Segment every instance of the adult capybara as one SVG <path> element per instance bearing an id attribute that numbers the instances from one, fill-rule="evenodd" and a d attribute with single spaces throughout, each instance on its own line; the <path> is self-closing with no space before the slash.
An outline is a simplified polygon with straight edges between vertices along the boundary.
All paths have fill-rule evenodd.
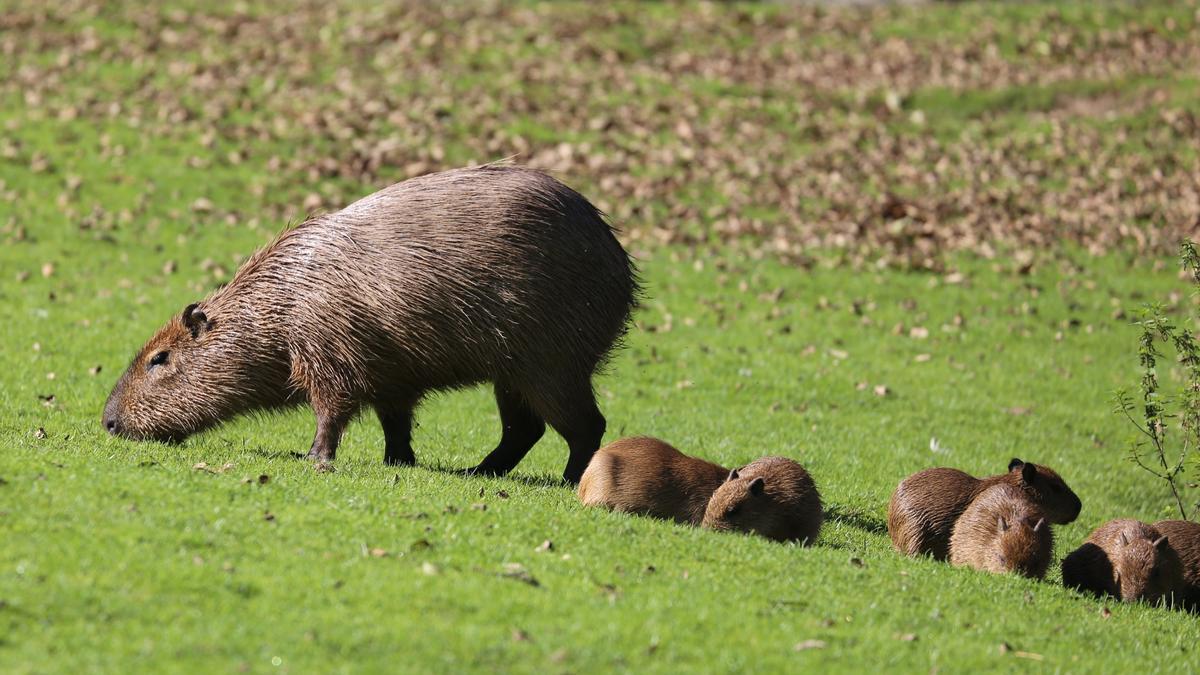
<path id="1" fill-rule="evenodd" d="M 674 520 L 678 522 L 699 525 L 704 517 L 705 509 L 712 494 L 725 480 L 729 472 L 726 468 L 682 453 L 664 441 L 647 437 L 632 437 L 618 440 L 603 447 L 593 456 L 579 483 L 578 494 L 583 505 L 608 507 L 613 510 Z"/>
<path id="2" fill-rule="evenodd" d="M 949 560 L 954 566 L 968 566 L 980 570 L 995 573 L 1015 572 L 1026 577 L 1039 579 L 1043 577 L 1050 563 L 1053 550 L 1053 540 L 1050 528 L 1038 508 L 1031 504 L 1022 490 L 1006 483 L 998 483 L 981 492 L 968 506 L 955 523 L 949 544 Z"/>
<path id="3" fill-rule="evenodd" d="M 1169 544 L 1168 537 L 1151 525 L 1133 519 L 1117 519 L 1108 522 L 1093 531 L 1085 543 L 1066 557 L 1062 563 L 1063 584 L 1067 587 L 1087 591 L 1100 595 L 1107 594 L 1127 602 L 1141 600 L 1154 604 L 1164 598 L 1170 600 L 1172 593 L 1182 585 L 1182 570 L 1179 557 Z"/>
<path id="4" fill-rule="evenodd" d="M 716 489 L 706 508 L 702 525 L 709 529 L 752 532 L 776 541 L 798 541 L 806 545 L 815 543 L 824 519 L 820 495 L 812 478 L 802 466 L 793 460 L 781 457 L 765 457 L 730 472 L 726 481 Z"/>
<path id="5" fill-rule="evenodd" d="M 410 433 L 414 409 L 427 392 L 492 382 L 504 431 L 497 447 L 475 469 L 484 474 L 505 474 L 517 464 L 550 425 L 564 437 L 571 451 L 563 477 L 576 482 L 602 439 L 606 423 L 595 402 L 590 378 L 624 332 L 637 294 L 636 270 L 601 213 L 579 194 L 546 174 L 517 166 L 490 165 L 427 175 L 388 187 L 331 214 L 315 217 L 285 232 L 243 264 L 230 283 L 171 320 L 148 341 L 116 385 L 104 409 L 103 424 L 112 433 L 134 439 L 178 440 L 243 412 L 309 402 L 318 420 L 309 457 L 332 461 L 346 425 L 363 406 L 375 408 L 385 433 L 385 462 L 413 464 Z"/>
<path id="6" fill-rule="evenodd" d="M 1179 557 L 1182 568 L 1182 582 L 1175 595 L 1176 603 L 1193 612 L 1200 612 L 1200 523 L 1180 520 L 1165 520 L 1154 523 L 1153 527 L 1168 538 L 1169 545 Z"/>
<path id="7" fill-rule="evenodd" d="M 948 558 L 950 539 L 955 522 L 976 496 L 993 485 L 1003 483 L 1019 488 L 1025 493 L 1029 501 L 1041 510 L 1049 522 L 1059 524 L 1071 523 L 1081 511 L 1081 501 L 1058 474 L 1044 466 L 1036 465 L 1013 458 L 1006 474 L 979 479 L 959 470 L 950 468 L 933 468 L 916 473 L 901 482 L 890 499 L 888 514 L 888 531 L 894 546 L 900 553 L 912 556 L 927 554 L 940 561 Z"/>

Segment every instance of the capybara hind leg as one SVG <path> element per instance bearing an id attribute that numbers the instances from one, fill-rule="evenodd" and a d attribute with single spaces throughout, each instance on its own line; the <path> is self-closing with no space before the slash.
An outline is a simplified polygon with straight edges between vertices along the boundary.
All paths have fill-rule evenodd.
<path id="1" fill-rule="evenodd" d="M 522 395 L 512 389 L 496 383 L 495 394 L 503 427 L 502 436 L 498 446 L 471 472 L 486 475 L 504 475 L 513 469 L 524 457 L 543 435 L 545 428 L 545 423 L 541 417 L 533 411 Z"/>
<path id="2" fill-rule="evenodd" d="M 595 452 L 600 446 L 606 427 L 605 419 L 597 407 L 590 384 L 585 384 L 565 400 L 558 402 L 552 413 L 546 415 L 546 419 L 555 430 L 563 436 L 569 447 L 570 455 L 562 477 L 571 484 L 577 484 Z"/>
<path id="3" fill-rule="evenodd" d="M 411 432 L 413 416 L 413 411 L 411 407 L 394 408 L 377 407 L 376 411 L 383 429 L 385 438 L 385 446 L 384 461 L 386 465 L 397 466 L 410 466 L 415 464 L 415 456 L 411 446 Z"/>

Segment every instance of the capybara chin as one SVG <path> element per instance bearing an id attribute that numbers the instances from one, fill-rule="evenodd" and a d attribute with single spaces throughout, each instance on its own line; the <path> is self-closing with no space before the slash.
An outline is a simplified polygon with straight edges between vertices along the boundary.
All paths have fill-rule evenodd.
<path id="1" fill-rule="evenodd" d="M 723 467 L 682 453 L 664 441 L 647 437 L 631 437 L 615 441 L 601 448 L 592 458 L 579 483 L 578 494 L 583 505 L 607 507 L 612 510 L 673 520 L 682 523 L 700 525 L 706 506 L 713 493 L 724 481 L 729 471 Z"/>
<path id="2" fill-rule="evenodd" d="M 1007 473 L 980 479 L 953 468 L 933 468 L 916 473 L 901 482 L 890 499 L 888 513 L 888 530 L 895 549 L 904 555 L 917 556 L 927 554 L 938 560 L 946 560 L 949 555 L 950 539 L 955 522 L 971 502 L 983 491 L 996 484 L 1008 484 L 1020 489 L 1031 504 L 1036 505 L 1050 523 L 1063 524 L 1072 522 L 1081 511 L 1081 501 L 1058 474 L 1044 466 L 1036 465 L 1013 458 Z"/>
<path id="3" fill-rule="evenodd" d="M 1093 531 L 1085 543 L 1066 557 L 1061 564 L 1064 586 L 1102 595 L 1109 595 L 1130 603 L 1141 600 L 1152 604 L 1167 599 L 1182 585 L 1182 570 L 1179 556 L 1170 545 L 1168 537 L 1152 526 L 1133 519 L 1117 519 L 1108 522 Z"/>
<path id="4" fill-rule="evenodd" d="M 724 483 L 719 486 L 707 505 L 702 525 L 709 529 L 752 532 L 776 541 L 798 541 L 805 545 L 815 543 L 824 519 L 820 495 L 812 478 L 802 466 L 793 460 L 781 457 L 765 457 L 731 472 Z"/>
<path id="5" fill-rule="evenodd" d="M 1165 520 L 1154 523 L 1153 527 L 1162 535 L 1167 537 L 1170 546 L 1180 559 L 1182 570 L 1181 586 L 1175 592 L 1174 604 L 1194 612 L 1200 612 L 1200 523 L 1180 520 Z"/>
<path id="6" fill-rule="evenodd" d="M 385 461 L 391 464 L 414 464 L 410 433 L 414 409 L 426 393 L 492 382 L 503 428 L 499 445 L 475 468 L 479 472 L 502 475 L 512 469 L 541 437 L 547 423 L 564 437 L 571 451 L 563 477 L 577 482 L 603 435 L 606 423 L 594 400 L 591 378 L 624 333 L 637 293 L 636 270 L 601 213 L 581 195 L 542 172 L 514 166 L 490 165 L 431 174 L 395 184 L 328 215 L 315 217 L 285 232 L 243 264 L 230 283 L 173 318 L 148 341 L 116 385 L 104 409 L 103 424 L 111 433 L 134 439 L 178 440 L 243 412 L 309 403 L 317 417 L 310 458 L 332 461 L 346 425 L 364 406 L 374 408 L 385 432 Z"/>
<path id="7" fill-rule="evenodd" d="M 1023 491 L 1009 484 L 999 483 L 979 494 L 964 511 L 954 526 L 950 542 L 950 563 L 956 566 L 967 566 L 983 571 L 994 573 L 1014 572 L 1025 577 L 1041 579 L 1049 566 L 1053 550 L 1052 531 L 1039 510 L 1027 500 Z"/>

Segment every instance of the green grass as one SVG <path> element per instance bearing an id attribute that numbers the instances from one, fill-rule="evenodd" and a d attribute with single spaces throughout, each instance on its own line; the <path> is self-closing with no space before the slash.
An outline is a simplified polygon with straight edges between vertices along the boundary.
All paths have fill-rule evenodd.
<path id="1" fill-rule="evenodd" d="M 1093 258 L 1065 240 L 1045 245 L 1028 276 L 1009 258 L 939 251 L 939 274 L 883 268 L 857 258 L 870 239 L 827 250 L 801 241 L 814 266 L 790 266 L 773 255 L 776 237 L 816 221 L 817 233 L 842 232 L 855 213 L 830 207 L 892 191 L 924 203 L 987 168 L 998 186 L 1014 178 L 991 164 L 1002 149 L 1048 162 L 1031 187 L 1091 194 L 1091 183 L 1066 182 L 1061 167 L 1110 159 L 1130 182 L 1158 168 L 1174 179 L 1197 161 L 1182 124 L 1195 74 L 1138 70 L 1048 83 L 947 86 L 911 79 L 898 117 L 875 119 L 882 94 L 849 82 L 738 81 L 720 60 L 753 48 L 747 31 L 765 21 L 763 53 L 853 53 L 861 35 L 904 41 L 919 52 L 988 36 L 1018 71 L 1045 64 L 1030 46 L 1062 29 L 1083 40 L 1148 24 L 1181 43 L 1195 27 L 1194 5 L 981 5 L 828 13 L 778 5 L 695 8 L 614 6 L 522 6 L 494 22 L 392 11 L 376 22 L 365 3 L 296 11 L 295 23 L 267 21 L 272 41 L 227 33 L 207 20 L 240 10 L 186 2 L 200 18 L 118 3 L 36 24 L 0 64 L 0 213 L 0 672 L 608 672 L 862 671 L 864 665 L 901 672 L 1043 669 L 1050 671 L 1194 671 L 1200 660 L 1195 616 L 1098 600 L 1062 589 L 1057 568 L 1041 583 L 896 556 L 883 529 L 888 495 L 903 476 L 939 464 L 990 475 L 1016 457 L 1058 468 L 1085 503 L 1079 521 L 1055 530 L 1058 559 L 1110 517 L 1169 518 L 1166 488 L 1125 460 L 1132 429 L 1110 412 L 1112 390 L 1137 384 L 1136 329 L 1115 312 L 1182 293 L 1171 313 L 1185 323 L 1196 307 L 1168 258 L 1120 247 Z M 449 471 L 477 463 L 498 439 L 500 422 L 484 388 L 435 396 L 418 413 L 416 469 L 383 467 L 381 429 L 369 415 L 351 425 L 332 474 L 293 457 L 309 445 L 314 423 L 307 410 L 239 419 L 175 447 L 110 439 L 99 424 L 104 399 L 134 352 L 160 323 L 229 278 L 239 261 L 302 213 L 305 196 L 319 192 L 334 207 L 404 176 L 409 161 L 444 167 L 511 154 L 504 135 L 525 137 L 531 162 L 565 142 L 592 149 L 559 175 L 620 216 L 648 292 L 627 345 L 595 382 L 612 438 L 647 433 L 729 467 L 772 453 L 800 459 L 816 478 L 830 515 L 818 545 L 807 549 L 582 508 L 558 477 L 568 452 L 550 432 L 509 479 L 467 479 Z M 205 119 L 205 106 L 227 98 L 170 69 L 196 63 L 247 86 L 217 120 Z M 321 159 L 348 161 L 354 144 L 388 140 L 400 148 L 370 171 L 314 169 Z M 857 153 L 878 154 L 891 133 L 922 152 L 910 164 L 859 174 Z M 456 35 L 459 22 L 483 43 L 475 52 L 448 55 L 419 41 L 426 30 Z M 667 79 L 653 64 L 657 44 L 711 65 Z M 784 207 L 760 188 L 827 172 L 842 179 L 802 184 L 802 202 Z M 69 67 L 55 64 L 85 25 L 94 27 L 108 58 L 76 54 Z M 979 154 L 933 189 L 921 181 L 944 156 Z M 764 231 L 724 234 L 713 229 L 726 214 L 765 222 Z M 591 18 L 599 28 L 540 41 L 548 26 Z M 1094 97 L 1113 102 L 1113 115 L 1092 116 L 1069 104 Z M 195 43 L 149 49 L 166 24 Z M 385 95 L 398 110 L 358 115 L 358 105 Z M 659 227 L 703 244 L 661 245 Z M 699 140 L 680 141 L 676 115 L 688 118 Z M 583 93 L 596 99 L 568 115 L 556 111 Z M 1052 117 L 1072 143 L 1050 148 Z M 366 39 L 393 24 L 404 38 Z M 527 97 L 509 86 L 532 71 Z M 156 118 L 179 108 L 191 115 L 178 123 Z M 821 157 L 775 177 L 772 167 Z M 36 86 L 17 79 L 23 67 L 41 75 Z M 1164 385 L 1179 387 L 1180 373 L 1162 368 Z M 112 59 L 127 44 L 141 59 Z M 249 2 L 247 21 L 271 7 Z"/>
<path id="2" fill-rule="evenodd" d="M 1052 669 L 1171 668 L 1195 659 L 1195 618 L 1150 607 L 1119 607 L 1061 589 L 1055 571 L 1044 583 L 990 576 L 894 555 L 882 530 L 889 490 L 907 474 L 931 465 L 954 465 L 979 474 L 1000 471 L 1012 455 L 1058 467 L 1085 501 L 1080 521 L 1057 530 L 1057 556 L 1065 555 L 1095 524 L 1120 515 L 1151 520 L 1169 515 L 1163 489 L 1122 460 L 1126 428 L 1107 410 L 1110 390 L 1134 380 L 1133 328 L 1112 317 L 1112 298 L 1122 306 L 1165 295 L 1177 285 L 1174 275 L 1105 258 L 1066 274 L 1052 264 L 1028 280 L 964 259 L 965 283 L 951 286 L 927 275 L 800 269 L 666 249 L 642 261 L 650 296 L 628 347 L 598 384 L 612 437 L 637 433 L 657 434 L 696 454 L 733 466 L 772 452 L 796 457 L 814 472 L 832 516 L 816 548 L 804 549 L 581 508 L 569 489 L 552 484 L 567 455 L 558 437 L 547 437 L 509 480 L 466 479 L 442 471 L 476 462 L 495 440 L 499 421 L 483 390 L 440 396 L 423 408 L 415 440 L 421 467 L 396 471 L 380 465 L 382 434 L 372 418 L 351 426 L 334 473 L 320 474 L 290 453 L 306 449 L 313 422 L 306 412 L 238 421 L 174 447 L 110 440 L 97 421 L 107 391 L 137 342 L 193 295 L 176 278 L 165 284 L 130 261 L 132 285 L 101 301 L 82 287 L 111 285 L 113 274 L 56 275 L 4 286 L 6 451 L 0 457 L 4 539 L 0 591 L 5 671 L 144 669 L 269 670 L 274 658 L 295 671 L 354 669 L 778 669 L 820 664 L 850 668 L 865 658 L 905 670 L 1015 667 L 1000 645 L 1041 655 Z M 896 323 L 929 328 L 926 340 L 893 334 Z M 5 252 L 6 269 L 39 260 L 31 244 L 20 258 Z M 522 565 L 539 585 L 504 576 L 510 563 Z M 796 653 L 793 644 L 823 639 L 827 648 Z M 160 284 L 163 290 L 141 305 L 133 298 Z M 1088 647 L 1100 639 L 1111 647 L 1102 654 Z"/>

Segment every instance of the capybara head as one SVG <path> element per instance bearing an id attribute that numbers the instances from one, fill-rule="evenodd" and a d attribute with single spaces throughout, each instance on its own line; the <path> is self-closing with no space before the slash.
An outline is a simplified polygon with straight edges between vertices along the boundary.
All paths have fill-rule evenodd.
<path id="1" fill-rule="evenodd" d="M 1033 503 L 1037 505 L 1051 523 L 1064 524 L 1074 521 L 1081 511 L 1081 501 L 1056 472 L 1044 466 L 1037 465 L 1014 458 L 1009 463 L 1009 475 L 1015 480 L 1015 484 L 1022 489 Z"/>
<path id="2" fill-rule="evenodd" d="M 823 513 L 819 494 L 809 474 L 797 463 L 787 458 L 767 457 L 756 461 L 745 467 L 731 471 L 726 480 L 711 496 L 701 526 L 712 529 L 750 532 L 779 541 L 799 541 L 810 545 L 817 538 L 823 518 Z"/>
<path id="3" fill-rule="evenodd" d="M 1112 564 L 1114 584 L 1120 598 L 1126 602 L 1141 600 L 1154 604 L 1167 596 L 1180 584 L 1182 568 L 1178 557 L 1168 544 L 1168 537 L 1150 528 L 1135 531 L 1124 529 L 1118 534 L 1115 550 L 1108 551 Z"/>
<path id="4" fill-rule="evenodd" d="M 769 509 L 770 505 L 765 497 L 766 483 L 764 477 L 743 478 L 735 468 L 713 495 L 707 505 L 703 526 L 711 529 L 726 530 L 753 531 L 757 520 L 760 520 L 764 509 Z"/>
<path id="5" fill-rule="evenodd" d="M 1049 558 L 1048 527 L 1043 517 L 1027 517 L 1011 522 L 1003 516 L 998 516 L 994 549 L 982 558 L 986 571 L 997 573 L 1013 572 L 1031 578 L 1039 578 L 1044 575 Z"/>
<path id="6" fill-rule="evenodd" d="M 278 372 L 261 358 L 252 340 L 236 331 L 225 330 L 219 317 L 209 317 L 200 305 L 192 304 L 158 331 L 139 352 L 113 389 L 105 406 L 102 422 L 108 433 L 136 440 L 180 441 L 193 433 L 212 426 L 225 417 L 254 407 L 259 392 Z"/>

